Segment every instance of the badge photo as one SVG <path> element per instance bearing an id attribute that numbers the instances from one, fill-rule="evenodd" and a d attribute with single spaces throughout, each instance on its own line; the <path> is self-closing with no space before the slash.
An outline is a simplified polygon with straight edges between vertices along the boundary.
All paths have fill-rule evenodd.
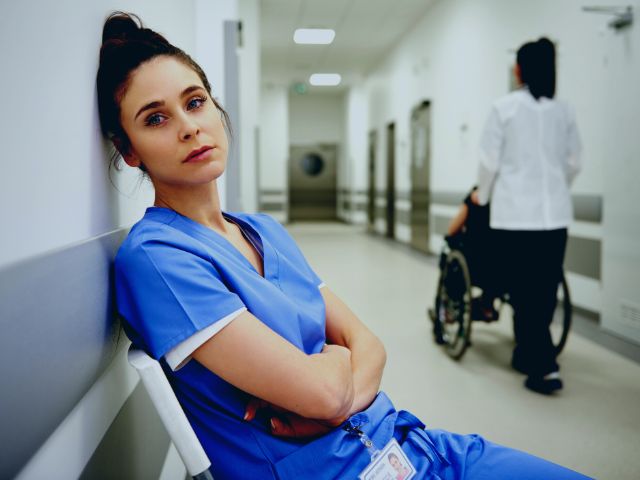
<path id="1" fill-rule="evenodd" d="M 395 439 L 392 439 L 359 476 L 359 480 L 411 480 L 416 474 L 415 468 L 411 463 Z"/>

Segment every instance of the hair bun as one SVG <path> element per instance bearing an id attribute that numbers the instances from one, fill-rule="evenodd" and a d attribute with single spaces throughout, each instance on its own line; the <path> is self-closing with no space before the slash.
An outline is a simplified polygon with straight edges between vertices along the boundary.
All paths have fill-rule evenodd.
<path id="1" fill-rule="evenodd" d="M 111 14 L 105 22 L 103 30 L 102 39 L 103 43 L 113 39 L 124 39 L 134 37 L 139 34 L 139 33 L 142 28 L 142 22 L 136 15 L 118 11 Z"/>

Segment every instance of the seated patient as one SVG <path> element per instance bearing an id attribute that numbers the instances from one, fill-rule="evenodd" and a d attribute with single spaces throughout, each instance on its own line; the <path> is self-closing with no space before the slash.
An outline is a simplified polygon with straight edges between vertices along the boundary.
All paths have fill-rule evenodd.
<path id="1" fill-rule="evenodd" d="M 217 183 L 226 168 L 230 119 L 214 97 L 204 72 L 190 57 L 154 31 L 141 27 L 136 16 L 114 13 L 104 25 L 97 83 L 101 126 L 129 167 L 139 168 L 153 183 L 156 199 L 122 244 L 115 263 L 117 304 L 132 343 L 160 361 L 179 400 L 212 463 L 212 475 L 217 479 L 355 479 L 375 461 L 387 460 L 392 452 L 410 473 L 405 478 L 582 479 L 582 475 L 533 456 L 489 442 L 481 437 L 430 430 L 410 412 L 396 410 L 387 396 L 378 391 L 385 361 L 385 351 L 380 341 L 316 275 L 284 227 L 266 215 L 222 212 Z M 393 475 L 392 463 L 375 470 Z"/>
<path id="2" fill-rule="evenodd" d="M 470 271 L 473 285 L 482 288 L 482 295 L 472 300 L 472 319 L 490 321 L 498 319 L 498 313 L 494 307 L 494 300 L 502 294 L 501 279 L 496 265 L 499 261 L 498 255 L 495 255 L 495 243 L 493 239 L 489 219 L 489 205 L 477 205 L 477 188 L 475 185 L 465 198 L 456 215 L 449 223 L 446 240 L 452 248 L 462 249 Z"/>

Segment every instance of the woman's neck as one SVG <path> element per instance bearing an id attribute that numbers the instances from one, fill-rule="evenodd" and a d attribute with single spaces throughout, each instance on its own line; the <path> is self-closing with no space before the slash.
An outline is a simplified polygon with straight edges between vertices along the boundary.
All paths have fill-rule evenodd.
<path id="1" fill-rule="evenodd" d="M 170 191 L 164 191 L 156 190 L 154 205 L 158 207 L 162 207 L 170 209 L 201 224 L 224 234 L 228 233 L 228 228 L 229 224 L 223 217 L 217 187 L 215 183 L 200 188 L 192 186 L 183 189 L 173 189 Z"/>

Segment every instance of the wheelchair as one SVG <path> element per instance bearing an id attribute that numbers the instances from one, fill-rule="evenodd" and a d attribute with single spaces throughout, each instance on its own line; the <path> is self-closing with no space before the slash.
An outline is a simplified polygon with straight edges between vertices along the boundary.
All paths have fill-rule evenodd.
<path id="1" fill-rule="evenodd" d="M 482 310 L 474 307 L 479 305 L 482 298 L 483 289 L 474 282 L 474 275 L 478 275 L 470 266 L 474 263 L 469 256 L 469 241 L 463 233 L 458 235 L 445 237 L 446 242 L 439 259 L 440 273 L 434 305 L 427 310 L 433 326 L 434 341 L 443 347 L 446 353 L 455 360 L 460 360 L 471 343 L 472 324 L 481 321 L 487 322 L 499 320 L 500 313 L 509 302 L 509 294 L 505 290 L 498 293 L 490 303 L 496 314 L 492 319 L 481 315 Z M 550 329 L 557 355 L 562 351 L 566 343 L 572 320 L 572 307 L 569 289 L 563 272 L 558 288 L 558 294 L 560 308 L 556 308 Z"/>

